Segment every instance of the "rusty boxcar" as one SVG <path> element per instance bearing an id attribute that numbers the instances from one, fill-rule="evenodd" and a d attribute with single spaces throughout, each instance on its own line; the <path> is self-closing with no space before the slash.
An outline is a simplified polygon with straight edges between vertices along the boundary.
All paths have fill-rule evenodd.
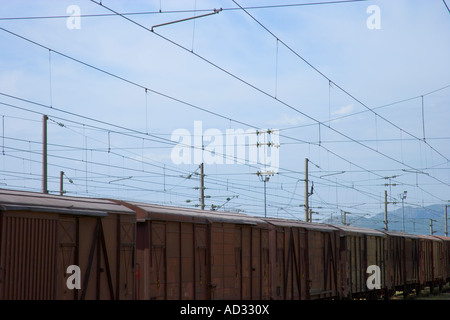
<path id="1" fill-rule="evenodd" d="M 242 214 L 219 212 L 130 202 L 125 204 L 137 213 L 137 265 L 136 298 L 144 300 L 153 299 L 183 300 L 236 299 L 240 300 L 255 299 L 269 299 L 269 246 L 267 225 L 261 220 Z"/>
<path id="2" fill-rule="evenodd" d="M 408 294 L 412 289 L 441 286 L 450 279 L 450 238 L 445 237 L 413 235 L 399 232 L 387 232 L 341 225 L 337 226 L 274 218 L 264 218 L 229 212 L 210 211 L 107 199 L 61 196 L 13 190 L 0 190 L 0 300 L 94 299 L 237 300 L 254 300 L 331 299 L 388 296 L 398 290 Z M 370 266 L 375 266 L 376 278 L 369 272 Z M 376 282 L 370 284 L 369 277 Z"/>
<path id="3" fill-rule="evenodd" d="M 442 240 L 443 252 L 442 257 L 442 261 L 443 277 L 443 282 L 450 282 L 450 237 L 440 236 L 434 236 L 437 238 Z"/>
<path id="4" fill-rule="evenodd" d="M 386 285 L 386 235 L 382 232 L 377 230 L 348 226 L 344 225 L 334 226 L 340 230 L 340 254 L 342 285 L 342 295 L 344 298 L 365 297 L 379 295 Z M 379 290 L 375 288 L 368 288 L 367 281 L 370 275 L 368 266 L 374 266 L 378 267 L 379 277 Z"/>
<path id="5" fill-rule="evenodd" d="M 397 291 L 402 291 L 406 295 L 414 289 L 418 290 L 420 287 L 420 238 L 416 235 L 400 232 L 390 231 L 385 232 L 388 236 L 388 254 L 387 258 L 388 262 L 387 271 L 387 281 L 388 295 L 391 296 Z"/>
<path id="6" fill-rule="evenodd" d="M 334 298 L 340 296 L 340 286 L 338 282 L 339 269 L 339 239 L 335 228 L 326 224 L 305 223 L 300 221 L 277 219 L 264 219 L 270 223 L 271 263 L 272 268 L 271 279 L 271 299 L 284 300 Z"/>
<path id="7" fill-rule="evenodd" d="M 443 240 L 433 236 L 419 235 L 420 251 L 420 273 L 419 277 L 421 286 L 429 286 L 432 291 L 435 286 L 441 286 L 444 279 L 444 272 L 442 262 L 444 255 L 444 251 Z"/>
<path id="8" fill-rule="evenodd" d="M 59 196 L 29 192 L 6 190 L 0 190 L 0 300 L 62 299 L 134 299 L 135 213 L 127 208 L 107 200 Z M 69 266 L 79 266 L 79 287 L 73 287 L 67 282 L 74 271 L 66 272 Z"/>

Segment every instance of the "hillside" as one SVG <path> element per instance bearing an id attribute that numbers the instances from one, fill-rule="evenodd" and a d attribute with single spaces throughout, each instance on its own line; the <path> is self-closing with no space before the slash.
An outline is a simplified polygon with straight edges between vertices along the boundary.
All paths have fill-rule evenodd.
<path id="1" fill-rule="evenodd" d="M 413 234 L 417 234 L 430 235 L 430 219 L 433 219 L 433 231 L 434 235 L 444 236 L 445 229 L 444 220 L 445 213 L 444 205 L 433 205 L 425 207 L 417 207 L 405 206 L 404 210 L 405 220 L 405 232 Z M 384 212 L 381 212 L 369 217 L 356 212 L 346 215 L 346 222 L 352 226 L 362 227 L 381 230 L 384 230 Z M 388 210 L 388 229 L 391 231 L 403 231 L 402 214 L 402 208 L 391 211 Z M 333 224 L 342 224 L 341 216 L 333 217 L 333 222 L 328 219 L 321 222 Z M 448 208 L 448 213 L 450 216 L 450 208 Z"/>

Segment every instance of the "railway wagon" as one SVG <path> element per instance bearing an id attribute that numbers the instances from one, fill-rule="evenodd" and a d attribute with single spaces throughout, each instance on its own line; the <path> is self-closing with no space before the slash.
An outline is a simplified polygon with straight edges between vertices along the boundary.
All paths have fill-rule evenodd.
<path id="1" fill-rule="evenodd" d="M 386 234 L 377 230 L 361 228 L 343 225 L 335 226 L 340 232 L 340 251 L 342 294 L 342 298 L 373 297 L 379 295 L 386 285 Z M 378 272 L 378 279 L 379 283 L 373 283 L 373 288 L 368 286 L 367 281 L 373 272 Z M 377 270 L 368 269 L 369 266 L 376 266 Z M 377 288 L 379 284 L 379 291 Z"/>
<path id="2" fill-rule="evenodd" d="M 241 214 L 200 210 L 130 202 L 123 204 L 137 212 L 136 289 L 136 299 L 191 300 L 230 299 L 236 300 L 269 299 L 269 244 L 267 224 L 261 220 Z"/>
<path id="3" fill-rule="evenodd" d="M 429 286 L 431 291 L 433 291 L 434 287 L 437 286 L 441 287 L 443 283 L 444 279 L 443 260 L 444 255 L 444 251 L 443 240 L 433 236 L 419 235 L 420 251 L 420 268 L 419 281 L 421 286 Z"/>
<path id="4" fill-rule="evenodd" d="M 442 267 L 444 271 L 443 274 L 443 278 L 444 282 L 450 282 L 450 237 L 438 236 L 434 236 L 437 238 L 442 240 L 443 241 L 442 245 L 443 247 L 442 262 Z"/>
<path id="5" fill-rule="evenodd" d="M 420 238 L 416 235 L 400 232 L 387 231 L 388 239 L 388 254 L 387 258 L 388 262 L 387 271 L 387 281 L 388 295 L 391 296 L 397 291 L 403 291 L 405 296 L 414 289 L 420 290 Z"/>
<path id="6" fill-rule="evenodd" d="M 334 298 L 340 296 L 340 285 L 338 280 L 339 270 L 339 239 L 335 228 L 326 224 L 305 223 L 300 221 L 276 219 L 264 219 L 270 223 L 271 263 L 272 268 L 271 279 L 271 298 L 279 300 L 293 300 L 297 299 L 306 300 L 313 299 Z"/>
<path id="7" fill-rule="evenodd" d="M 29 192 L 6 190 L 0 190 L 0 300 L 47 300 L 84 299 L 88 300 L 99 299 L 134 299 L 135 212 L 108 200 L 59 196 Z"/>

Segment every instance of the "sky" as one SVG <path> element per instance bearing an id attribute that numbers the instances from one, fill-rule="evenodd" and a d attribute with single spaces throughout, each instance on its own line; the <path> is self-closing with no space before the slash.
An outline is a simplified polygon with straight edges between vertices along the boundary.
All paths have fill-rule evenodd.
<path id="1" fill-rule="evenodd" d="M 344 211 L 355 217 L 367 217 L 383 211 L 386 190 L 389 210 L 397 210 L 402 204 L 401 196 L 406 190 L 405 206 L 415 208 L 447 204 L 450 199 L 450 33 L 450 11 L 443 0 L 349 1 L 203 1 L 199 0 L 173 1 L 164 0 L 134 1 L 1 1 L 0 22 L 0 112 L 1 121 L 0 188 L 42 192 L 42 138 L 43 116 L 47 114 L 48 192 L 59 195 L 61 171 L 65 195 L 109 198 L 199 208 L 200 162 L 204 163 L 205 210 L 215 209 L 292 219 L 305 220 L 305 163 L 308 158 L 308 203 L 315 221 L 341 217 Z M 431 210 L 422 223 L 427 223 L 437 214 Z M 443 228 L 442 220 L 435 227 Z"/>

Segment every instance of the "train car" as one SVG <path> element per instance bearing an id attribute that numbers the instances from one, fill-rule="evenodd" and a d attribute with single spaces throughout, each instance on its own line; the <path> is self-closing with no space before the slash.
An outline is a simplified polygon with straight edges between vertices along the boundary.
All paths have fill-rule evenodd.
<path id="1" fill-rule="evenodd" d="M 386 245 L 387 237 L 383 232 L 375 230 L 342 225 L 336 225 L 335 227 L 340 230 L 340 258 L 341 266 L 342 297 L 347 298 L 369 297 L 373 298 L 380 295 L 382 291 L 386 288 Z M 375 273 L 378 272 L 376 280 L 380 283 L 373 283 L 373 288 L 368 286 L 367 281 L 370 275 Z"/>
<path id="2" fill-rule="evenodd" d="M 314 299 L 335 298 L 340 297 L 339 270 L 339 238 L 334 227 L 325 224 L 305 223 L 300 221 L 276 219 L 264 219 L 270 223 L 271 263 L 272 268 L 271 279 L 271 298 L 278 300 L 294 300 L 298 299 L 305 300 Z"/>
<path id="3" fill-rule="evenodd" d="M 401 232 L 387 231 L 388 239 L 387 273 L 388 295 L 391 296 L 397 291 L 402 291 L 405 296 L 415 288 L 417 293 L 420 288 L 420 240 L 419 236 Z"/>
<path id="4" fill-rule="evenodd" d="M 0 300 L 54 300 L 73 299 L 77 300 L 110 299 L 134 299 L 135 214 L 132 210 L 107 200 L 60 196 L 30 192 L 7 190 L 0 190 Z"/>
<path id="5" fill-rule="evenodd" d="M 61 196 L 30 192 L 0 189 L 0 300 L 52 300 L 136 299 L 141 300 L 159 299 L 192 300 L 293 300 L 388 297 L 397 291 L 408 293 L 415 289 L 417 293 L 427 285 L 432 290 L 450 280 L 450 237 L 413 235 L 399 232 L 386 232 L 349 226 L 308 223 L 296 220 L 257 217 L 244 214 L 183 208 L 107 199 Z"/>
<path id="6" fill-rule="evenodd" d="M 269 248 L 267 223 L 253 217 L 241 214 L 172 207 L 132 202 L 122 202 L 137 213 L 136 298 L 140 300 L 158 299 L 169 300 L 197 300 L 224 299 L 245 300 L 256 299 L 260 300 L 269 298 Z"/>
<path id="7" fill-rule="evenodd" d="M 437 238 L 443 241 L 442 243 L 443 249 L 442 259 L 441 260 L 443 272 L 443 278 L 444 282 L 450 282 L 450 237 L 438 236 L 434 236 Z"/>
<path id="8" fill-rule="evenodd" d="M 439 286 L 441 288 L 444 280 L 444 275 L 443 264 L 442 260 L 444 256 L 444 241 L 440 239 L 433 236 L 419 235 L 420 249 L 420 273 L 419 277 L 421 286 L 430 286 L 430 292 L 433 292 L 434 287 Z"/>

